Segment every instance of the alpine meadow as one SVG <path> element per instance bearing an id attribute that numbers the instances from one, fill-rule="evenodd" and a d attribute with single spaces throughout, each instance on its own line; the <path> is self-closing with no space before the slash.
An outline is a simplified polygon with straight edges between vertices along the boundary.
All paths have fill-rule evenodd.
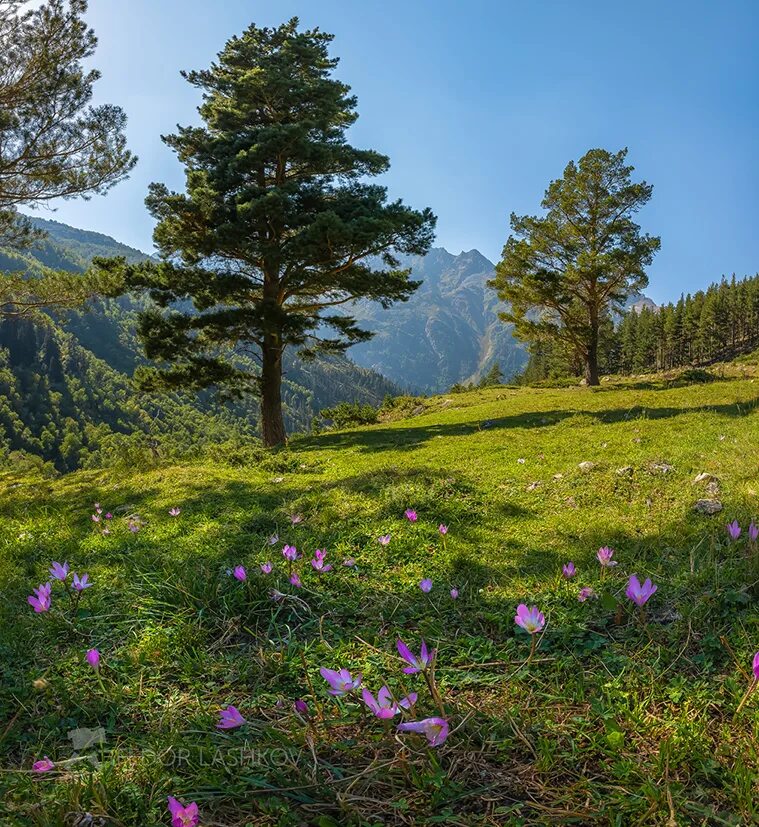
<path id="1" fill-rule="evenodd" d="M 375 827 L 379 825 L 743 827 L 759 823 L 759 260 L 754 149 L 759 132 L 755 95 L 759 10 L 750 2 L 599 8 L 595 3 L 367 4 L 258 0 L 109 3 L 105 0 L 0 0 L 0 823 L 9 827 Z"/>

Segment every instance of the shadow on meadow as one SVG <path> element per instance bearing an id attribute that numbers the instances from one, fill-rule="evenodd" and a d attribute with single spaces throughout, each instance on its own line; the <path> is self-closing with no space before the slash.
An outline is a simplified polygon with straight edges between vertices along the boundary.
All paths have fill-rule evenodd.
<path id="1" fill-rule="evenodd" d="M 467 436 L 482 432 L 516 429 L 530 429 L 554 426 L 574 418 L 581 418 L 585 424 L 589 424 L 591 419 L 597 424 L 611 424 L 643 418 L 653 420 L 672 418 L 704 411 L 727 417 L 741 417 L 752 413 L 759 405 L 759 395 L 749 400 L 727 404 L 698 404 L 691 406 L 649 406 L 636 404 L 628 408 L 604 409 L 560 409 L 523 413 L 475 422 L 422 424 L 405 427 L 389 427 L 373 426 L 360 430 L 321 434 L 317 437 L 298 440 L 296 449 L 303 452 L 325 449 L 357 449 L 363 453 L 372 453 L 385 450 L 415 449 L 434 439 Z"/>

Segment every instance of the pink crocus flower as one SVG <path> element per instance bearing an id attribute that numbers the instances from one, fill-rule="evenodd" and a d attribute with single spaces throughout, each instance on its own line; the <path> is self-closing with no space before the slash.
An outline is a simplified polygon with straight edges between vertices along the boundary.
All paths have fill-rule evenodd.
<path id="1" fill-rule="evenodd" d="M 420 733 L 425 735 L 430 746 L 435 747 L 442 745 L 448 737 L 449 731 L 449 727 L 448 723 L 445 719 L 438 717 L 432 717 L 419 721 L 402 723 L 398 725 L 397 730 L 404 732 L 413 732 Z"/>
<path id="2" fill-rule="evenodd" d="M 309 718 L 309 709 L 308 705 L 306 701 L 302 699 L 297 699 L 294 703 L 294 708 L 296 712 L 300 715 L 305 718 Z"/>
<path id="3" fill-rule="evenodd" d="M 595 598 L 596 594 L 594 590 L 590 587 L 584 587 L 579 590 L 578 596 L 578 600 L 581 602 L 586 602 L 590 598 Z"/>
<path id="4" fill-rule="evenodd" d="M 80 592 L 92 586 L 94 584 L 89 581 L 89 575 L 86 573 L 81 576 L 74 572 L 72 580 L 72 586 L 76 591 Z"/>
<path id="5" fill-rule="evenodd" d="M 385 534 L 387 535 L 381 535 L 378 539 L 379 544 L 383 546 L 388 546 L 391 540 L 391 535 L 389 534 Z"/>
<path id="6" fill-rule="evenodd" d="M 364 702 L 377 718 L 384 719 L 390 719 L 399 713 L 401 708 L 408 709 L 417 701 L 417 693 L 410 693 L 408 696 L 397 702 L 393 701 L 391 693 L 387 686 L 383 686 L 377 694 L 376 698 L 368 689 L 364 688 L 362 692 L 362 697 Z"/>
<path id="7" fill-rule="evenodd" d="M 646 579 L 643 585 L 639 582 L 638 576 L 634 574 L 630 577 L 626 591 L 627 597 L 639 607 L 643 607 L 650 598 L 657 590 L 658 587 L 652 583 L 651 579 Z"/>
<path id="8" fill-rule="evenodd" d="M 128 523 L 128 528 L 130 532 L 135 533 L 139 532 L 141 527 L 139 522 L 136 520 L 130 520 Z"/>
<path id="9" fill-rule="evenodd" d="M 354 679 L 349 670 L 343 668 L 338 671 L 322 667 L 319 672 L 325 680 L 330 685 L 329 694 L 339 697 L 344 695 L 358 688 L 362 680 L 362 676 L 359 672 Z"/>
<path id="10" fill-rule="evenodd" d="M 299 514 L 295 514 L 290 516 L 290 520 L 292 525 L 294 526 L 302 522 L 303 518 L 303 516 Z"/>
<path id="11" fill-rule="evenodd" d="M 295 546 L 285 545 L 282 551 L 284 558 L 290 562 L 293 562 L 298 559 L 300 555 L 299 555 Z"/>
<path id="12" fill-rule="evenodd" d="M 43 613 L 49 611 L 51 604 L 51 596 L 52 584 L 49 582 L 45 584 L 41 584 L 38 588 L 33 589 L 35 596 L 28 596 L 27 601 L 33 608 L 35 613 Z"/>
<path id="13" fill-rule="evenodd" d="M 237 708 L 231 705 L 219 711 L 219 721 L 217 724 L 217 729 L 226 730 L 238 728 L 246 723 L 246 721 Z"/>
<path id="14" fill-rule="evenodd" d="M 292 585 L 298 588 L 302 588 L 302 582 L 297 572 L 293 572 L 290 576 L 289 580 Z"/>
<path id="15" fill-rule="evenodd" d="M 178 507 L 173 507 L 168 510 L 168 514 L 173 517 L 177 517 L 181 513 L 181 509 Z"/>
<path id="16" fill-rule="evenodd" d="M 279 541 L 279 537 L 277 533 L 273 534 L 267 539 L 267 543 L 271 546 L 276 545 Z"/>
<path id="17" fill-rule="evenodd" d="M 354 568 L 356 565 L 356 560 L 353 558 L 345 558 L 342 563 L 343 566 L 350 568 Z"/>
<path id="18" fill-rule="evenodd" d="M 91 515 L 91 520 L 96 523 L 100 523 L 100 515 L 97 513 Z"/>
<path id="19" fill-rule="evenodd" d="M 446 535 L 448 532 L 448 526 L 442 523 L 438 526 L 438 530 L 441 535 Z"/>
<path id="20" fill-rule="evenodd" d="M 565 579 L 570 579 L 576 575 L 576 569 L 574 563 L 571 561 L 562 566 L 562 572 Z"/>
<path id="21" fill-rule="evenodd" d="M 407 509 L 405 512 L 405 516 L 409 521 L 413 523 L 417 521 L 418 517 L 417 512 L 412 509 Z"/>
<path id="22" fill-rule="evenodd" d="M 66 561 L 62 564 L 57 562 L 53 562 L 49 571 L 51 576 L 55 579 L 60 581 L 64 581 L 67 579 L 69 572 L 69 565 Z"/>
<path id="23" fill-rule="evenodd" d="M 617 561 L 613 561 L 614 550 L 609 547 L 605 546 L 600 548 L 597 553 L 597 557 L 602 567 L 612 567 L 617 565 Z"/>
<path id="24" fill-rule="evenodd" d="M 755 681 L 759 682 L 759 651 L 757 651 L 754 656 L 753 661 L 753 672 Z"/>
<path id="25" fill-rule="evenodd" d="M 172 820 L 172 827 L 196 827 L 199 823 L 199 814 L 198 805 L 194 802 L 185 806 L 175 798 L 169 795 L 168 800 L 168 807 Z"/>
<path id="26" fill-rule="evenodd" d="M 98 671 L 99 669 L 101 657 L 99 651 L 93 648 L 86 651 L 85 658 L 87 662 L 93 669 L 93 670 Z"/>
<path id="27" fill-rule="evenodd" d="M 733 520 L 733 521 L 727 524 L 726 529 L 729 536 L 733 541 L 737 540 L 740 536 L 741 532 L 741 528 L 737 520 Z"/>
<path id="28" fill-rule="evenodd" d="M 241 565 L 237 565 L 233 570 L 232 574 L 238 581 L 243 582 L 247 579 L 247 573 L 245 567 Z"/>
<path id="29" fill-rule="evenodd" d="M 260 570 L 261 568 L 262 573 L 269 575 L 273 569 L 273 566 L 271 562 L 268 561 L 260 565 Z"/>
<path id="30" fill-rule="evenodd" d="M 44 758 L 33 763 L 32 767 L 32 771 L 36 773 L 45 773 L 51 771 L 55 768 L 54 761 L 50 760 L 48 756 L 44 756 Z"/>
<path id="31" fill-rule="evenodd" d="M 332 564 L 325 564 L 326 550 L 315 549 L 314 554 L 314 559 L 311 560 L 311 565 L 316 571 L 323 572 L 329 572 L 332 568 Z"/>
<path id="32" fill-rule="evenodd" d="M 106 520 L 111 520 L 113 516 L 112 513 L 108 512 L 104 515 Z"/>
<path id="33" fill-rule="evenodd" d="M 421 590 L 425 593 L 429 593 L 431 591 L 433 583 L 430 578 L 425 578 L 420 581 L 419 586 Z"/>
<path id="34" fill-rule="evenodd" d="M 450 594 L 451 598 L 455 600 L 459 597 L 459 593 L 458 589 L 454 588 L 450 590 Z"/>
<path id="35" fill-rule="evenodd" d="M 407 674 L 415 674 L 424 670 L 433 662 L 436 652 L 434 649 L 430 652 L 424 640 L 421 641 L 420 654 L 417 658 L 400 637 L 397 641 L 396 645 L 399 655 L 410 665 L 402 670 Z"/>
<path id="36" fill-rule="evenodd" d="M 531 635 L 539 632 L 545 627 L 545 619 L 543 613 L 540 612 L 536 606 L 529 608 L 524 604 L 519 604 L 514 620 L 516 624 L 520 626 Z"/>
<path id="37" fill-rule="evenodd" d="M 753 543 L 755 543 L 759 537 L 759 526 L 757 526 L 753 519 L 750 523 L 748 528 L 748 532 L 749 540 Z"/>
<path id="38" fill-rule="evenodd" d="M 100 504 L 100 503 L 95 502 L 93 506 L 94 509 L 98 514 L 102 513 L 102 508 Z"/>

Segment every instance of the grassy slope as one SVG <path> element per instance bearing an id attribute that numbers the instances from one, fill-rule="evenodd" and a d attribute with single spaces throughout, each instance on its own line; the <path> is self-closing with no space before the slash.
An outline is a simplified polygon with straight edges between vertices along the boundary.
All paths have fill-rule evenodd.
<path id="1" fill-rule="evenodd" d="M 0 500 L 0 667 L 0 761 L 5 769 L 27 768 L 45 753 L 56 761 L 72 755 L 68 729 L 104 725 L 108 734 L 98 770 L 81 761 L 41 780 L 26 773 L 1 773 L 8 823 L 62 825 L 66 813 L 88 810 L 109 815 L 108 824 L 166 824 L 165 795 L 197 800 L 209 825 L 446 823 L 457 824 L 751 824 L 758 820 L 759 694 L 735 717 L 759 639 L 756 581 L 743 543 L 727 544 L 724 523 L 758 514 L 759 382 L 733 380 L 673 389 L 527 390 L 496 389 L 428 401 L 429 411 L 410 419 L 302 440 L 265 469 L 186 466 L 127 477 L 84 471 L 50 483 L 8 479 Z M 402 675 L 393 647 L 398 632 L 415 648 L 421 636 L 439 646 L 437 674 L 455 733 L 433 755 L 412 735 L 396 740 L 350 702 L 339 707 L 327 698 L 317 667 L 343 665 L 363 672 L 367 686 L 420 690 L 419 717 L 436 713 L 419 679 Z M 95 579 L 75 627 L 58 616 L 35 616 L 23 600 L 45 576 L 49 560 L 65 558 Z M 278 550 L 265 546 L 273 530 L 307 553 L 326 547 L 333 564 L 350 555 L 358 560 L 359 574 L 339 566 L 326 576 L 303 570 L 303 590 L 288 585 Z M 538 603 L 549 623 L 533 663 L 524 667 L 529 643 L 512 622 L 517 602 Z M 642 625 L 629 609 L 622 590 L 631 572 L 652 577 L 659 587 Z M 110 537 L 99 536 L 88 517 L 95 499 L 121 515 L 137 511 L 147 522 L 139 534 L 129 534 L 119 516 Z M 693 514 L 692 503 L 705 492 L 692 478 L 703 470 L 719 476 L 725 511 L 713 519 Z M 226 737 L 213 731 L 218 707 L 233 702 L 252 723 Z M 602 584 L 594 551 L 606 543 L 616 548 L 619 565 Z M 624 609 L 575 597 L 582 584 L 621 598 Z M 101 686 L 82 660 L 88 646 L 98 646 L 106 663 Z M 307 727 L 290 709 L 295 698 L 306 697 L 316 720 Z M 223 572 L 241 562 L 252 574 L 243 587 Z M 570 584 L 559 580 L 560 565 L 572 558 L 580 573 Z M 267 579 L 252 570 L 270 557 L 279 569 Z M 274 604 L 267 595 L 274 582 L 291 597 Z M 416 585 L 423 575 L 433 577 L 434 591 L 424 596 Z M 451 526 L 445 548 L 436 530 L 440 521 Z M 416 526 L 402 519 L 409 505 L 420 513 Z M 291 512 L 305 516 L 301 526 L 289 527 Z M 375 539 L 388 531 L 393 539 L 385 549 Z M 183 510 L 175 520 L 165 513 L 174 504 Z M 588 473 L 577 467 L 584 460 L 597 463 Z M 452 585 L 462 592 L 457 602 L 447 595 Z"/>

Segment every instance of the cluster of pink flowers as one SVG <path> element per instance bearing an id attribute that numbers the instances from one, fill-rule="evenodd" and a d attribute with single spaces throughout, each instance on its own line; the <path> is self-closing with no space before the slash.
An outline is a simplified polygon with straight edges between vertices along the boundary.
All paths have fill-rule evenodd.
<path id="1" fill-rule="evenodd" d="M 404 712 L 411 711 L 418 700 L 418 692 L 409 692 L 404 698 L 396 698 L 385 683 L 379 690 L 375 696 L 367 687 L 363 687 L 361 695 L 364 704 L 378 719 L 389 720 Z M 399 655 L 409 665 L 402 669 L 406 675 L 423 673 L 434 697 L 436 697 L 432 668 L 434 663 L 436 652 L 428 649 L 426 642 L 422 639 L 419 656 L 415 655 L 400 637 L 396 644 Z M 430 746 L 438 746 L 445 742 L 449 729 L 448 722 L 442 718 L 435 717 L 417 721 L 403 722 L 396 728 L 402 732 L 417 732 L 425 735 Z M 329 686 L 328 693 L 336 697 L 344 697 L 349 695 L 362 685 L 362 675 L 358 674 L 354 677 L 348 669 L 342 668 L 337 670 L 321 667 L 320 673 Z"/>
<path id="2" fill-rule="evenodd" d="M 633 574 L 629 578 L 625 593 L 628 598 L 640 608 L 644 606 L 657 590 L 658 586 L 652 583 L 649 577 L 641 584 L 637 575 Z M 615 552 L 612 548 L 605 546 L 598 549 L 596 556 L 602 568 L 602 572 L 617 565 L 617 561 L 613 559 Z M 578 601 L 585 602 L 591 598 L 596 598 L 597 594 L 591 587 L 585 586 L 578 591 Z M 562 576 L 568 580 L 573 578 L 578 573 L 574 563 L 570 561 L 562 566 Z"/>
<path id="3" fill-rule="evenodd" d="M 59 582 L 65 586 L 70 572 L 70 568 L 68 562 L 61 563 L 53 562 L 49 571 L 52 580 L 42 584 L 33 589 L 33 594 L 27 597 L 27 601 L 32 607 L 35 613 L 45 613 L 50 610 L 52 603 L 52 597 L 53 581 Z M 93 585 L 86 573 L 81 576 L 74 572 L 72 576 L 71 589 L 78 597 L 85 590 Z"/>
<path id="4" fill-rule="evenodd" d="M 113 515 L 109 512 L 103 513 L 103 509 L 99 503 L 95 503 L 93 512 L 91 515 L 91 521 L 100 527 L 100 531 L 104 535 L 110 534 L 110 523 L 113 517 Z"/>

